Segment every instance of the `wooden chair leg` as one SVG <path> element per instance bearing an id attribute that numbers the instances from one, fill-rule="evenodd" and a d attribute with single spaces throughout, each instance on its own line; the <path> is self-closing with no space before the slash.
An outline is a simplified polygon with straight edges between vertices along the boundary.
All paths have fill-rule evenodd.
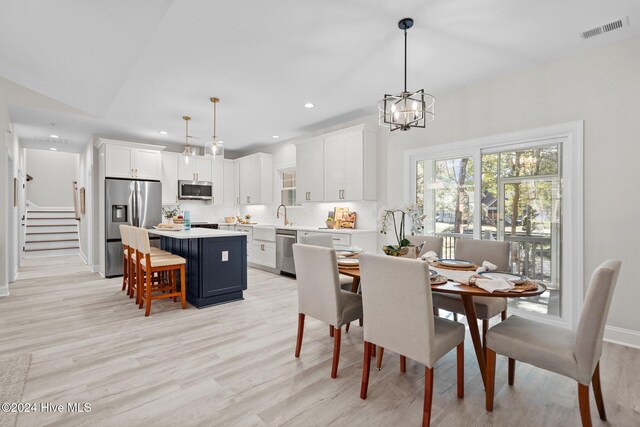
<path id="1" fill-rule="evenodd" d="M 130 299 L 134 297 L 134 293 L 135 281 L 137 276 L 137 272 L 135 268 L 137 266 L 131 261 L 129 261 L 128 268 L 129 272 L 128 277 L 128 284 L 127 293 Z"/>
<path id="2" fill-rule="evenodd" d="M 426 427 L 430 426 L 430 420 L 432 404 L 433 391 L 434 373 L 434 369 L 432 368 L 425 367 L 425 383 L 423 415 L 423 427 Z"/>
<path id="3" fill-rule="evenodd" d="M 304 313 L 299 313 L 298 320 L 298 329 L 296 342 L 295 357 L 299 358 L 301 350 L 304 327 L 305 315 Z"/>
<path id="4" fill-rule="evenodd" d="M 486 357 L 486 335 L 488 331 L 489 322 L 488 319 L 483 319 L 482 322 L 482 339 L 483 351 L 485 354 L 485 359 Z"/>
<path id="5" fill-rule="evenodd" d="M 578 383 L 578 389 L 579 405 L 582 423 L 582 427 L 590 427 L 592 426 L 590 410 L 589 393 L 589 386 Z"/>
<path id="6" fill-rule="evenodd" d="M 515 375 L 515 359 L 509 358 L 508 361 L 508 383 L 511 387 L 514 383 Z"/>
<path id="7" fill-rule="evenodd" d="M 331 374 L 331 378 L 336 378 L 337 374 L 340 353 L 341 337 L 341 328 L 335 328 L 334 346 L 333 357 L 332 369 Z"/>
<path id="8" fill-rule="evenodd" d="M 603 399 L 599 371 L 599 361 L 592 376 L 592 382 L 594 391 L 595 399 L 599 415 L 601 420 L 606 421 L 607 419 Z"/>
<path id="9" fill-rule="evenodd" d="M 379 372 L 381 369 L 382 361 L 384 352 L 384 348 L 383 347 L 379 347 L 379 351 L 377 357 L 377 363 L 376 368 Z"/>
<path id="10" fill-rule="evenodd" d="M 493 410 L 494 392 L 495 374 L 496 352 L 489 348 L 487 349 L 486 370 L 486 411 L 490 412 Z"/>
<path id="11" fill-rule="evenodd" d="M 138 266 L 138 273 L 136 277 L 136 285 L 135 294 L 136 302 L 141 310 L 143 307 L 144 301 L 142 298 L 142 294 L 145 288 L 145 281 L 141 266 Z"/>
<path id="12" fill-rule="evenodd" d="M 329 327 L 329 331 L 330 337 L 334 337 L 334 333 L 335 329 L 334 326 L 330 325 Z"/>
<path id="13" fill-rule="evenodd" d="M 152 278 L 152 274 L 149 272 L 147 272 L 146 277 L 146 283 L 145 292 L 146 300 L 145 317 L 148 317 L 150 315 L 151 307 L 152 300 L 151 300 Z"/>
<path id="14" fill-rule="evenodd" d="M 363 325 L 363 321 L 361 317 L 359 320 L 359 326 L 362 327 Z"/>
<path id="15" fill-rule="evenodd" d="M 457 346 L 457 395 L 461 400 L 464 396 L 464 341 Z"/>
<path id="16" fill-rule="evenodd" d="M 180 275 L 181 297 L 181 301 L 182 309 L 186 309 L 186 272 L 185 265 L 181 265 L 180 268 Z M 175 281 L 174 283 L 174 290 L 175 288 Z"/>
<path id="17" fill-rule="evenodd" d="M 376 357 L 376 350 L 377 352 L 376 347 L 378 347 L 374 344 L 372 344 L 372 348 L 371 353 L 372 353 L 372 357 Z"/>
<path id="18" fill-rule="evenodd" d="M 171 292 L 175 294 L 177 289 L 176 284 L 176 280 L 175 276 L 176 270 L 170 270 L 166 272 L 167 280 L 172 290 Z M 173 298 L 173 302 L 177 302 L 177 298 L 175 295 Z"/>
<path id="19" fill-rule="evenodd" d="M 123 256 L 123 274 L 122 287 L 122 291 L 126 291 L 125 290 L 127 286 L 128 276 L 128 258 L 127 256 Z"/>
<path id="20" fill-rule="evenodd" d="M 345 329 L 345 330 L 348 334 L 350 327 L 350 323 L 347 323 Z"/>
<path id="21" fill-rule="evenodd" d="M 400 372 L 402 373 L 406 373 L 406 356 L 400 355 Z"/>
<path id="22" fill-rule="evenodd" d="M 501 314 L 501 321 L 503 321 L 507 319 L 507 310 L 504 310 Z"/>
<path id="23" fill-rule="evenodd" d="M 458 321 L 458 317 L 457 313 L 453 313 L 453 319 L 454 321 Z"/>
<path id="24" fill-rule="evenodd" d="M 364 353 L 363 370 L 361 386 L 360 399 L 366 399 L 369 379 L 371 358 L 371 343 L 364 341 Z"/>

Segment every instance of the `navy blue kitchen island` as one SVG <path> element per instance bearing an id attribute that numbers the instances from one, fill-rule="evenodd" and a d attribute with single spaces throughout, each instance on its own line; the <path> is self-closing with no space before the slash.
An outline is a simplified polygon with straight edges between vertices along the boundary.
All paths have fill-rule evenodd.
<path id="1" fill-rule="evenodd" d="M 214 305 L 243 299 L 243 291 L 247 289 L 247 252 L 246 233 L 206 229 L 199 228 L 183 231 L 149 230 L 149 233 L 161 236 L 161 249 L 186 258 L 187 301 L 198 309 Z"/>

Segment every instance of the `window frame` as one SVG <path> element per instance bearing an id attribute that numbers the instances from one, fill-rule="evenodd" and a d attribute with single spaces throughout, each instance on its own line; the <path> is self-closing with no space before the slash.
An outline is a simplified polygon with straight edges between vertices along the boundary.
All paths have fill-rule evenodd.
<path id="1" fill-rule="evenodd" d="M 564 293 L 560 319 L 521 310 L 511 310 L 521 316 L 572 329 L 577 328 L 583 302 L 584 290 L 584 216 L 583 212 L 584 188 L 583 156 L 584 150 L 584 121 L 580 120 L 566 123 L 450 143 L 433 145 L 404 151 L 404 168 L 406 172 L 404 186 L 406 202 L 415 202 L 416 182 L 416 161 L 421 160 L 440 160 L 466 156 L 474 159 L 474 185 L 481 185 L 482 169 L 482 154 L 490 154 L 503 151 L 524 149 L 534 145 L 541 146 L 555 144 L 562 146 L 559 164 L 562 180 L 562 251 L 561 249 Z M 474 224 L 481 224 L 481 191 L 474 191 Z M 481 227 L 474 227 L 473 237 L 478 240 L 481 236 Z"/>

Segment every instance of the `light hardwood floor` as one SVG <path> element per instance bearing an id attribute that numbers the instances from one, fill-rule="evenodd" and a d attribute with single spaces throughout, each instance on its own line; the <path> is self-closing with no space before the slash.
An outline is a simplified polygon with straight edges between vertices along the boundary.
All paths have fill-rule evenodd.
<path id="1" fill-rule="evenodd" d="M 90 402 L 92 411 L 84 414 L 19 414 L 17 425 L 165 426 L 181 425 L 259 426 L 264 425 L 317 426 L 418 426 L 422 416 L 424 368 L 408 360 L 406 374 L 400 375 L 398 355 L 386 352 L 382 371 L 372 371 L 367 401 L 359 400 L 362 360 L 362 328 L 354 324 L 349 333 L 344 333 L 338 378 L 330 380 L 332 345 L 326 324 L 307 318 L 301 359 L 294 359 L 297 313 L 295 280 L 251 269 L 246 300 L 200 310 L 190 307 L 184 311 L 173 301 L 155 301 L 149 319 L 120 291 L 121 279 L 102 279 L 83 265 L 79 257 L 54 257 L 27 260 L 9 297 L 0 299 L 0 355 L 33 354 L 22 401 L 28 402 Z M 432 423 L 439 426 L 514 425 L 536 425 L 555 426 L 578 425 L 577 388 L 572 380 L 519 363 L 514 387 L 506 386 L 506 360 L 499 358 L 497 366 L 495 410 L 490 414 L 484 411 L 484 391 L 469 338 L 465 355 L 465 399 L 456 399 L 455 352 L 449 353 L 436 365 Z M 610 425 L 640 425 L 640 351 L 606 343 L 601 364 L 604 397 Z M 595 425 L 605 425 L 598 418 L 592 395 L 592 415 Z"/>

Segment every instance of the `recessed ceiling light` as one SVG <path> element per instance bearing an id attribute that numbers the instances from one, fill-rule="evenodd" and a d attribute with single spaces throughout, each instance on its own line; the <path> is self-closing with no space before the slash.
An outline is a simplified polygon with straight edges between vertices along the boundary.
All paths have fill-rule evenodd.
<path id="1" fill-rule="evenodd" d="M 158 132 L 162 135 L 166 135 L 169 133 L 166 131 L 160 131 Z"/>
<path id="2" fill-rule="evenodd" d="M 315 105 L 313 103 L 307 102 L 309 103 L 305 103 L 304 106 L 304 107 L 309 109 L 314 107 Z"/>
<path id="3" fill-rule="evenodd" d="M 279 137 L 279 135 L 272 135 L 273 140 L 274 139 L 278 139 Z"/>
<path id="4" fill-rule="evenodd" d="M 58 135 L 52 134 L 48 136 L 53 139 L 58 139 L 59 137 Z"/>
<path id="5" fill-rule="evenodd" d="M 52 147 L 50 148 L 48 149 L 52 151 L 57 151 L 57 148 Z"/>

